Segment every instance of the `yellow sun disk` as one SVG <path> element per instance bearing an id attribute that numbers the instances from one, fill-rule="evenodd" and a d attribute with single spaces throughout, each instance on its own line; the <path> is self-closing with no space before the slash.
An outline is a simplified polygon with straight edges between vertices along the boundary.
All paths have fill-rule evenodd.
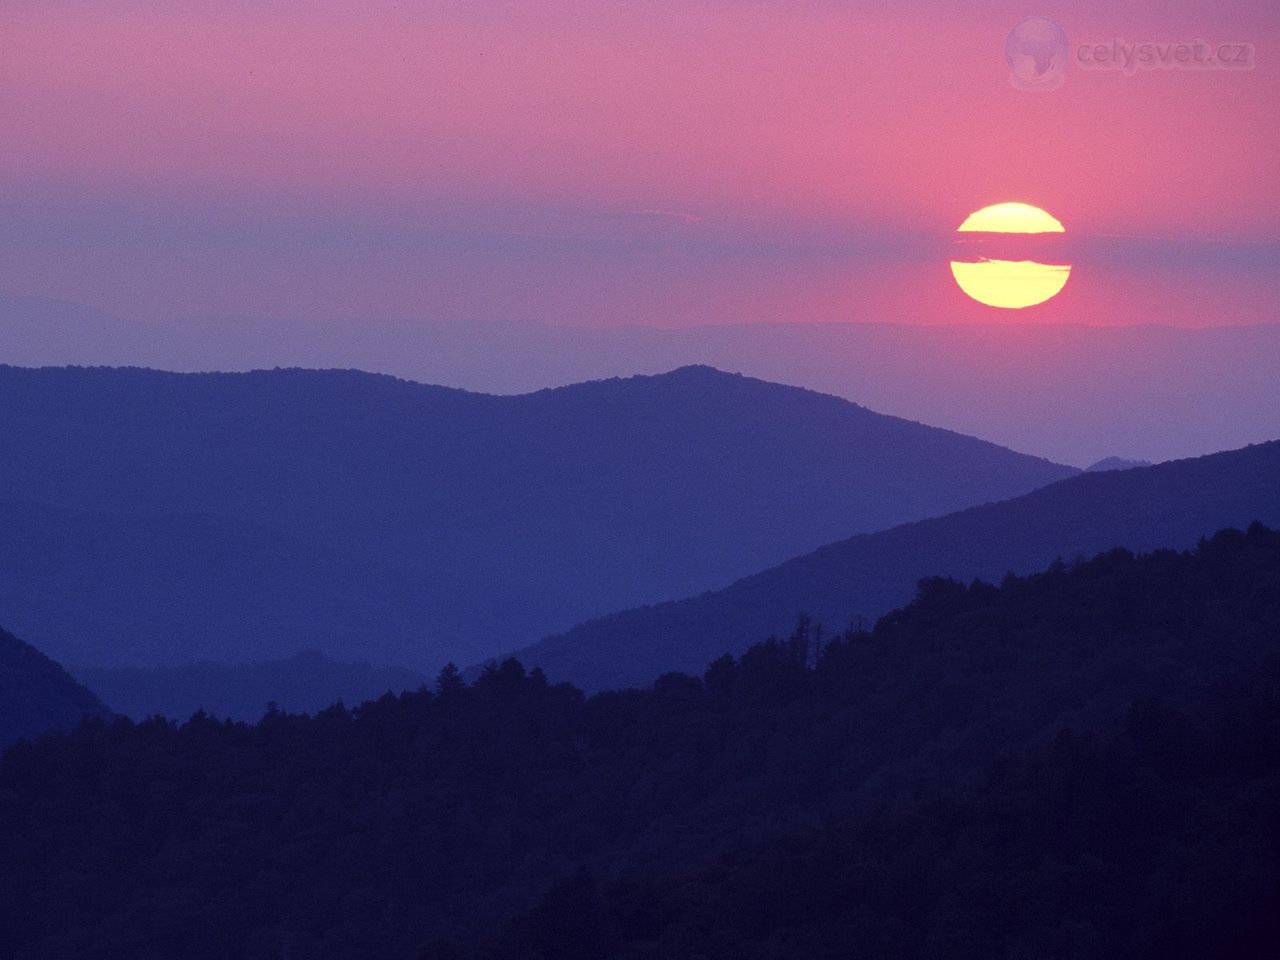
<path id="1" fill-rule="evenodd" d="M 1066 284 L 1071 269 L 1070 265 L 1045 264 L 1031 261 L 984 260 L 977 262 L 952 261 L 950 265 L 955 281 L 967 295 L 980 302 L 991 306 L 1017 309 L 1041 303 L 1058 294 Z"/>
<path id="2" fill-rule="evenodd" d="M 1017 202 L 1006 202 L 985 207 L 969 215 L 957 229 L 960 232 L 1028 233 L 1057 233 L 1066 232 L 1063 224 L 1044 210 L 1028 204 Z"/>

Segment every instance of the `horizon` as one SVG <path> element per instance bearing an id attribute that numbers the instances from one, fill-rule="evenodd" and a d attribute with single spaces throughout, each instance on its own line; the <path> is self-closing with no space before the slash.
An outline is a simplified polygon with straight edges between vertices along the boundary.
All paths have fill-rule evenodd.
<path id="1" fill-rule="evenodd" d="M 984 317 L 965 323 L 822 322 L 588 326 L 502 320 L 375 321 L 366 323 L 208 318 L 184 327 L 123 319 L 66 301 L 0 294 L 0 360 L 19 366 L 130 366 L 179 371 L 238 371 L 284 367 L 364 370 L 419 382 L 508 396 L 607 377 L 657 373 L 691 364 L 703 364 L 773 382 L 820 390 L 884 413 L 978 437 L 1010 448 L 1083 468 L 1110 455 L 1155 461 L 1202 454 L 1280 437 L 1280 323 L 1204 326 L 1149 323 L 1116 326 L 1052 321 L 1020 322 L 992 318 L 1001 311 L 969 301 Z"/>

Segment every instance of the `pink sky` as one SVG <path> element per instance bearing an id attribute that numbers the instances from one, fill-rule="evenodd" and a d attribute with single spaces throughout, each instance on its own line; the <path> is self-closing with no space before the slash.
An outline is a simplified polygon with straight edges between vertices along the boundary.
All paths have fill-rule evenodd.
<path id="1" fill-rule="evenodd" d="M 922 265 L 922 238 L 944 237 L 973 208 L 1017 198 L 1048 208 L 1076 235 L 1153 238 L 1167 244 L 1081 269 L 1043 316 L 1087 322 L 1273 322 L 1280 209 L 1280 9 L 1272 2 L 1139 4 L 1090 2 L 1031 9 L 1015 4 L 684 2 L 417 3 L 256 0 L 11 0 L 0 14 L 0 122 L 7 134 L 0 165 L 0 286 L 158 320 L 197 314 L 530 318 L 559 322 L 713 322 L 737 319 L 968 319 L 977 308 Z M 1197 40 L 1254 44 L 1256 69 L 1121 72 L 1071 69 L 1061 90 L 1029 94 L 1010 85 L 1001 50 L 1009 27 L 1030 13 L 1053 17 L 1073 42 Z M 1244 267 L 1206 268 L 1191 302 L 1159 279 L 1190 241 L 1243 241 Z M 904 304 L 904 283 L 919 294 Z"/>

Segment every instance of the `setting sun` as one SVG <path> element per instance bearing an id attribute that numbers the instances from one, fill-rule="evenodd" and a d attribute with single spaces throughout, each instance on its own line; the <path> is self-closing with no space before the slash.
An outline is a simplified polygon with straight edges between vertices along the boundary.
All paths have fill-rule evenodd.
<path id="1" fill-rule="evenodd" d="M 963 232 L 1028 233 L 1062 233 L 1066 230 L 1060 221 L 1042 209 L 1022 202 L 1004 202 L 985 207 L 969 215 L 956 230 Z"/>
<path id="2" fill-rule="evenodd" d="M 1029 260 L 997 259 L 980 255 L 968 260 L 952 260 L 950 264 L 953 276 L 961 290 L 972 299 L 985 305 L 1006 309 L 1019 309 L 1045 302 L 1058 294 L 1066 284 L 1071 268 L 1071 264 L 1050 264 Z M 985 207 L 969 215 L 957 229 L 958 233 L 1030 234 L 1066 233 L 1063 223 L 1043 209 L 1022 202 L 1004 202 Z"/>
<path id="3" fill-rule="evenodd" d="M 951 261 L 951 270 L 958 285 L 971 298 L 986 305 L 1009 309 L 1017 309 L 1045 302 L 1063 290 L 1070 273 L 1071 265 L 1053 265 L 1031 261 L 982 260 L 975 262 Z"/>

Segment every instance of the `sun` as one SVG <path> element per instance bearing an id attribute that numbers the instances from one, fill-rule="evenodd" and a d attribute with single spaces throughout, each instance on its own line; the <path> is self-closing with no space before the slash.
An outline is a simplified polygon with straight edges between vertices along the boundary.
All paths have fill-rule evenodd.
<path id="1" fill-rule="evenodd" d="M 1020 309 L 1045 302 L 1062 291 L 1070 274 L 1071 264 L 1051 264 L 1030 260 L 995 259 L 979 256 L 971 260 L 951 260 L 950 267 L 956 283 L 971 298 L 986 305 L 1004 309 Z M 1023 234 L 1065 233 L 1065 227 L 1058 219 L 1041 208 L 1023 202 L 1003 202 L 984 207 L 969 215 L 956 230 L 960 233 Z"/>
<path id="2" fill-rule="evenodd" d="M 1043 209 L 1021 202 L 1004 202 L 985 207 L 969 215 L 957 228 L 958 232 L 1028 233 L 1065 233 L 1065 228 L 1061 222 Z"/>
<path id="3" fill-rule="evenodd" d="M 1058 294 L 1064 288 L 1070 273 L 1071 265 L 1052 265 L 1031 261 L 983 260 L 976 262 L 951 261 L 951 270 L 958 285 L 972 299 L 989 306 L 1008 309 L 1019 309 L 1045 302 Z"/>

